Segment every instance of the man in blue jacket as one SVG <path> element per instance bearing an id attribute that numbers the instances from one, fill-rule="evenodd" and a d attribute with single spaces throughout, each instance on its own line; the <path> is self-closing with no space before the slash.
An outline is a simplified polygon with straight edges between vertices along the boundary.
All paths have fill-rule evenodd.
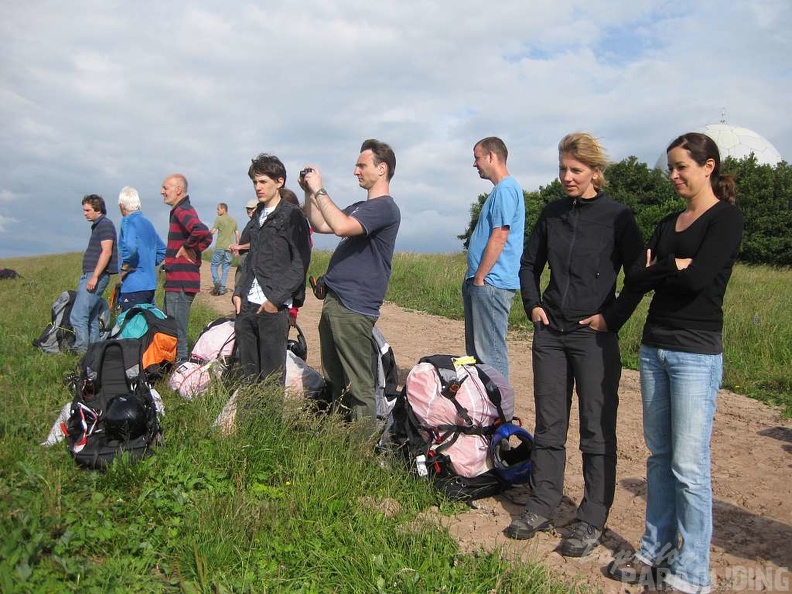
<path id="1" fill-rule="evenodd" d="M 137 190 L 127 186 L 120 191 L 118 204 L 123 217 L 120 228 L 119 254 L 121 262 L 121 288 L 119 300 L 120 310 L 125 311 L 138 304 L 153 304 L 157 281 L 157 266 L 164 260 L 166 247 L 149 220 L 145 218 L 141 210 L 141 203 Z"/>

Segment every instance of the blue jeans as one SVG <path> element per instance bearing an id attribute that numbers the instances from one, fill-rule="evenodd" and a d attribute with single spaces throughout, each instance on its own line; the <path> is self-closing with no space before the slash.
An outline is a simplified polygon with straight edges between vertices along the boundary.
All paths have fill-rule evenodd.
<path id="1" fill-rule="evenodd" d="M 509 361 L 506 340 L 510 310 L 516 290 L 500 289 L 486 283 L 481 287 L 473 285 L 473 278 L 467 278 L 463 283 L 462 289 L 465 324 L 465 342 L 466 354 L 475 356 L 478 361 L 489 364 L 498 370 L 508 381 L 509 377 Z"/>
<path id="2" fill-rule="evenodd" d="M 637 555 L 644 562 L 656 565 L 665 560 L 669 565 L 667 584 L 682 591 L 707 593 L 710 589 L 709 550 L 712 532 L 712 499 L 710 453 L 710 442 L 717 395 L 722 377 L 722 355 L 707 355 L 666 350 L 642 345 L 640 349 L 640 365 L 644 436 L 650 455 L 647 462 L 647 503 L 645 529 Z"/>
<path id="3" fill-rule="evenodd" d="M 79 353 L 84 353 L 91 343 L 99 341 L 100 337 L 99 326 L 99 306 L 102 295 L 109 283 L 110 275 L 104 272 L 99 278 L 93 291 L 89 292 L 86 285 L 92 274 L 83 274 L 80 279 L 76 293 L 76 297 L 70 315 L 70 322 L 74 330 L 75 338 L 73 349 Z"/>
<path id="4" fill-rule="evenodd" d="M 195 297 L 195 293 L 186 293 L 182 289 L 177 292 L 173 291 L 165 291 L 163 311 L 166 315 L 171 316 L 175 319 L 177 328 L 177 361 L 183 361 L 189 358 L 188 331 L 190 308 Z"/>
<path id="5" fill-rule="evenodd" d="M 212 257 L 211 266 L 211 272 L 214 284 L 219 286 L 221 290 L 225 289 L 227 280 L 228 272 L 232 262 L 232 255 L 230 251 L 215 249 Z M 221 276 L 218 278 L 218 267 L 221 267 Z"/>

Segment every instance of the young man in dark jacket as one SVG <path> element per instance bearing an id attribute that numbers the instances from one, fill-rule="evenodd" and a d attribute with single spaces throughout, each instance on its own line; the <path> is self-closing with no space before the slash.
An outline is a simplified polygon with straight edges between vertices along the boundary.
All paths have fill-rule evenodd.
<path id="1" fill-rule="evenodd" d="M 281 198 L 280 192 L 286 181 L 285 165 L 275 156 L 261 153 L 253 160 L 248 172 L 255 189 L 258 205 L 246 230 L 249 232 L 250 247 L 239 284 L 235 288 L 232 300 L 236 311 L 235 334 L 243 376 L 251 380 L 263 379 L 272 374 L 277 374 L 281 383 L 285 381 L 286 352 L 289 324 L 289 307 L 302 305 L 304 301 L 306 277 L 311 255 L 311 250 L 307 220 L 299 207 Z"/>

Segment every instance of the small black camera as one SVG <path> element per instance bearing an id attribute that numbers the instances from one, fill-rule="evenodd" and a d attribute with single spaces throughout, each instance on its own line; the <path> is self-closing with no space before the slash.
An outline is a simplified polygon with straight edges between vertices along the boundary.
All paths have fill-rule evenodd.
<path id="1" fill-rule="evenodd" d="M 307 174 L 314 171 L 312 168 L 307 168 L 302 170 L 301 170 L 299 174 L 300 179 L 303 179 L 305 176 Z"/>

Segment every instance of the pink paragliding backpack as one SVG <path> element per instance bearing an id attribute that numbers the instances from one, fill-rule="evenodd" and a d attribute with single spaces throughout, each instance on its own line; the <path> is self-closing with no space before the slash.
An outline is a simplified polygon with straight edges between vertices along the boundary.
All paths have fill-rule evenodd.
<path id="1" fill-rule="evenodd" d="M 406 423 L 420 439 L 413 439 L 409 452 L 415 459 L 418 475 L 423 473 L 422 463 L 427 465 L 427 473 L 441 474 L 450 473 L 469 478 L 476 477 L 492 470 L 493 466 L 488 452 L 490 440 L 498 425 L 511 421 L 514 414 L 514 390 L 500 372 L 488 364 L 476 363 L 474 357 L 455 357 L 448 355 L 434 355 L 421 359 L 408 375 L 404 387 Z M 424 446 L 415 448 L 416 443 Z"/>

